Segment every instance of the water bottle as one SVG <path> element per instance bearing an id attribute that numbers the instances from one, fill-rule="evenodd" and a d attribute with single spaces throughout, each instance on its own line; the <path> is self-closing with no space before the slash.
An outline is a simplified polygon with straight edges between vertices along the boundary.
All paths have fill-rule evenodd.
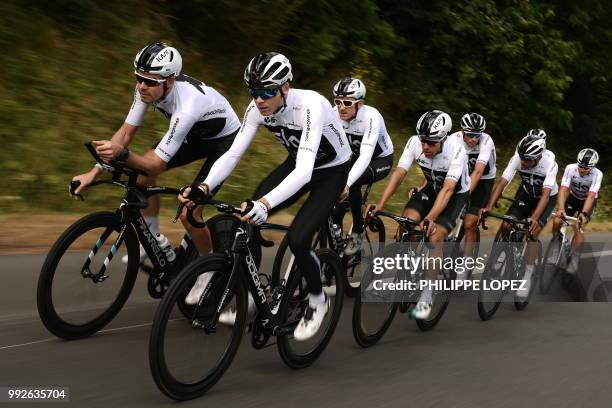
<path id="1" fill-rule="evenodd" d="M 173 262 L 175 260 L 176 256 L 171 244 L 167 237 L 162 234 L 160 234 L 156 236 L 156 238 L 159 246 L 161 250 L 165 253 L 166 257 L 169 262 Z"/>

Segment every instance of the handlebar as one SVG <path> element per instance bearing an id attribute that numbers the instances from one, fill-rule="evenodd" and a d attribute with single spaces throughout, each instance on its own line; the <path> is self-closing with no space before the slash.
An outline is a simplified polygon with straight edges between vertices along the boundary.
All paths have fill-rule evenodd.
<path id="1" fill-rule="evenodd" d="M 517 226 L 522 225 L 524 230 L 530 227 L 531 223 L 528 219 L 524 219 L 520 220 L 512 216 L 506 215 L 497 214 L 495 213 L 485 212 L 482 216 L 479 223 L 484 230 L 489 230 L 485 223 L 485 219 L 488 217 L 496 218 L 507 222 Z"/>

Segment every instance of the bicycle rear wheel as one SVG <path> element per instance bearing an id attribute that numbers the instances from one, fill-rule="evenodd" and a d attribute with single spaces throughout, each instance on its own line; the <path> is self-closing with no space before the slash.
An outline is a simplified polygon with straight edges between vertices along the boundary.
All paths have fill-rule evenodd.
<path id="1" fill-rule="evenodd" d="M 310 366 L 322 353 L 331 339 L 339 320 L 342 309 L 344 295 L 343 280 L 344 271 L 339 258 L 334 252 L 328 249 L 320 249 L 316 251 L 320 262 L 323 290 L 330 298 L 330 308 L 319 330 L 314 337 L 305 341 L 296 341 L 293 337 L 293 330 L 297 325 L 305 312 L 308 305 L 309 288 L 299 269 L 294 267 L 288 280 L 284 296 L 279 307 L 279 311 L 285 332 L 277 337 L 277 344 L 279 353 L 284 363 L 291 368 L 298 369 Z"/>
<path id="2" fill-rule="evenodd" d="M 162 393 L 175 400 L 188 400 L 201 396 L 218 382 L 233 360 L 245 329 L 247 313 L 247 293 L 243 279 L 239 276 L 234 287 L 230 289 L 226 302 L 229 307 L 236 307 L 236 321 L 232 327 L 218 323 L 213 324 L 212 319 L 221 301 L 231 270 L 226 257 L 218 254 L 209 254 L 198 259 L 187 266 L 174 281 L 158 307 L 153 322 L 149 345 L 149 362 L 153 379 Z M 201 273 L 214 273 L 210 283 L 210 289 L 203 297 L 187 321 L 182 312 L 177 306 L 179 298 L 191 289 L 197 278 Z"/>
<path id="3" fill-rule="evenodd" d="M 88 215 L 75 222 L 59 237 L 47 255 L 39 276 L 37 291 L 37 304 L 39 316 L 47 329 L 56 336 L 69 340 L 90 336 L 105 327 L 120 311 L 130 294 L 137 277 L 139 258 L 138 237 L 130 224 L 122 224 L 119 216 L 112 212 L 97 212 Z M 129 263 L 123 264 L 120 258 L 127 253 Z"/>

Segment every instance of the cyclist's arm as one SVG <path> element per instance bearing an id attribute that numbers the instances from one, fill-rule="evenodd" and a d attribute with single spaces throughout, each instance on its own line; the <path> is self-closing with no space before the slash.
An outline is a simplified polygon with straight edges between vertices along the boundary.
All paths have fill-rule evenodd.
<path id="1" fill-rule="evenodd" d="M 347 186 L 350 187 L 359 179 L 370 163 L 378 140 L 380 129 L 380 120 L 378 115 L 371 115 L 368 119 L 368 126 L 361 143 L 359 156 L 353 165 L 349 173 L 347 181 Z"/>
<path id="2" fill-rule="evenodd" d="M 403 168 L 398 166 L 394 171 L 390 177 L 388 182 L 380 198 L 377 203 L 377 208 L 382 209 L 388 201 L 393 195 L 402 182 L 405 177 L 407 173 L 407 170 Z"/>
<path id="3" fill-rule="evenodd" d="M 491 208 L 493 208 L 501 196 L 504 190 L 509 183 L 509 180 L 505 179 L 502 175 L 502 177 L 497 184 L 494 189 L 488 202 L 486 207 L 490 209 Z"/>
<path id="4" fill-rule="evenodd" d="M 557 201 L 557 212 L 561 211 L 565 211 L 565 207 L 567 198 L 569 194 L 569 187 L 566 186 L 562 184 L 559 190 Z"/>
<path id="5" fill-rule="evenodd" d="M 543 183 L 542 194 L 536 208 L 532 214 L 532 219 L 539 220 L 547 205 L 549 200 L 550 194 L 555 183 L 558 170 L 558 166 L 556 162 L 553 162 L 553 164 L 548 171 L 545 179 Z"/>
<path id="6" fill-rule="evenodd" d="M 229 150 L 216 160 L 212 166 L 207 177 L 202 184 L 206 186 L 207 190 L 211 192 L 229 176 L 252 141 L 259 126 L 259 120 L 261 116 L 252 101 L 245 114 L 242 125 L 235 138 Z"/>
<path id="7" fill-rule="evenodd" d="M 450 178 L 446 178 L 439 193 L 437 194 L 436 199 L 430 211 L 425 218 L 435 222 L 440 215 L 446 207 L 450 199 L 453 195 L 457 182 L 457 180 Z"/>
<path id="8" fill-rule="evenodd" d="M 277 186 L 262 198 L 262 201 L 271 209 L 277 206 L 291 197 L 310 181 L 312 174 L 323 131 L 323 113 L 321 104 L 314 104 L 304 109 L 303 120 L 306 125 L 310 117 L 310 126 L 304 125 L 296 158 L 296 164 L 294 170 Z"/>
<path id="9" fill-rule="evenodd" d="M 111 141 L 118 144 L 123 148 L 128 146 L 131 142 L 137 130 L 141 125 L 148 107 L 148 105 L 141 100 L 139 92 L 135 88 L 134 93 L 133 101 L 124 123 L 116 133 L 112 136 Z"/>
<path id="10" fill-rule="evenodd" d="M 126 122 L 124 122 L 120 128 L 116 132 L 112 137 L 111 140 L 114 143 L 116 143 L 122 147 L 127 147 L 131 142 L 139 127 Z"/>
<path id="11" fill-rule="evenodd" d="M 533 221 L 537 222 L 540 218 L 546 207 L 547 207 L 550 196 L 551 188 L 549 187 L 543 187 L 541 196 L 535 209 L 530 217 Z"/>
<path id="12" fill-rule="evenodd" d="M 581 211 L 585 214 L 587 214 L 592 210 L 595 200 L 597 197 L 597 193 L 590 191 L 589 191 L 586 198 Z"/>
<path id="13" fill-rule="evenodd" d="M 567 197 L 568 197 L 571 180 L 571 168 L 568 164 L 565 169 L 561 181 L 557 202 L 557 211 L 564 211 Z"/>
<path id="14" fill-rule="evenodd" d="M 437 195 L 431 210 L 429 212 L 426 217 L 427 218 L 435 222 L 439 216 L 444 210 L 453 194 L 457 183 L 461 178 L 467 166 L 467 155 L 465 149 L 460 145 L 456 150 L 453 158 L 451 162 L 443 184 L 441 189 Z"/>
<path id="15" fill-rule="evenodd" d="M 386 203 L 393 195 L 403 180 L 416 157 L 418 151 L 416 143 L 420 143 L 417 136 L 413 136 L 408 141 L 396 168 L 390 178 L 381 197 L 376 205 L 379 209 L 383 208 Z"/>
<path id="16" fill-rule="evenodd" d="M 486 165 L 480 162 L 477 162 L 471 175 L 470 176 L 470 193 L 472 193 L 476 188 L 485 169 Z"/>

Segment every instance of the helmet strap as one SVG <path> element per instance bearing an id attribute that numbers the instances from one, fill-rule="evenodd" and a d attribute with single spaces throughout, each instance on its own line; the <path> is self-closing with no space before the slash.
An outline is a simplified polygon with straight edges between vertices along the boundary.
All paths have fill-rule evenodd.
<path id="1" fill-rule="evenodd" d="M 287 104 L 286 103 L 286 98 L 282 90 L 282 86 L 280 87 L 279 88 L 279 92 L 280 92 L 283 103 L 274 113 L 275 114 L 286 108 Z"/>

